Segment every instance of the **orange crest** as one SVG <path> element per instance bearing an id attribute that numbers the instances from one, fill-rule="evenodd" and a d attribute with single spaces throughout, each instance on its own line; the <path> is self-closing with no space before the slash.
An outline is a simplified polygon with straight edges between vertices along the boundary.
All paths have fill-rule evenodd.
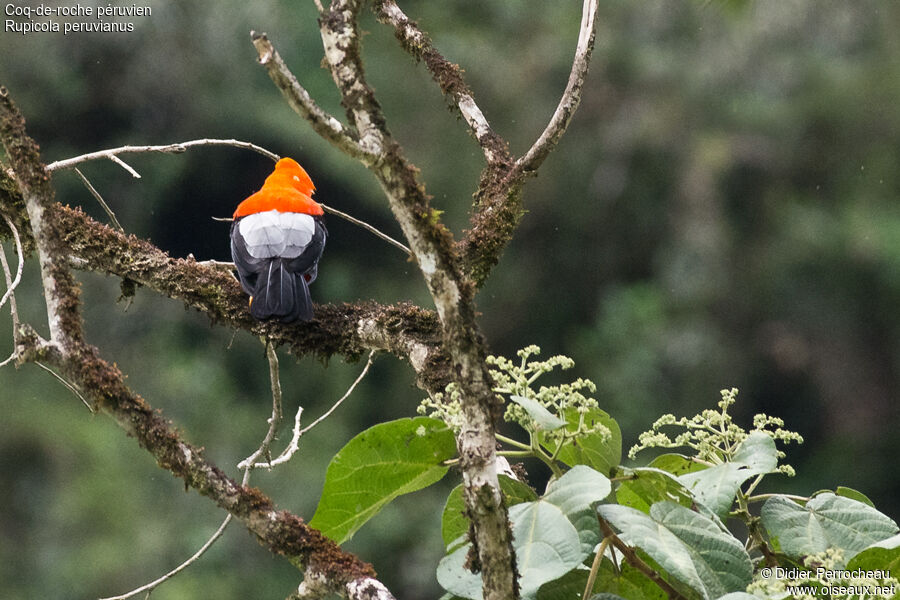
<path id="1" fill-rule="evenodd" d="M 261 189 L 240 203 L 234 213 L 235 218 L 266 211 L 275 210 L 282 212 L 295 212 L 313 215 L 322 215 L 324 212 L 320 204 L 313 201 L 311 197 L 315 190 L 315 186 L 306 171 L 294 160 L 290 158 L 283 158 L 277 162 L 273 172 L 265 181 Z"/>

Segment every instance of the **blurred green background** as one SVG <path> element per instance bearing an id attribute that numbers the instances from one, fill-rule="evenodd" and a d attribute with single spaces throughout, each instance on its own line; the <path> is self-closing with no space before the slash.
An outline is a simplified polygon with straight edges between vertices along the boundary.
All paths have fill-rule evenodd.
<path id="1" fill-rule="evenodd" d="M 900 516 L 900 309 L 900 36 L 900 4 L 888 2 L 734 2 L 602 1 L 596 50 L 582 105 L 560 146 L 525 190 L 527 217 L 477 300 L 490 349 L 508 355 L 531 342 L 576 360 L 573 374 L 595 380 L 598 400 L 622 425 L 626 447 L 663 411 L 687 416 L 716 403 L 721 387 L 741 388 L 736 417 L 748 425 L 754 411 L 778 415 L 807 438 L 804 446 L 787 448 L 798 477 L 774 479 L 769 488 L 805 494 L 842 484 L 863 490 L 886 514 Z M 129 34 L 0 34 L 0 79 L 18 104 L 47 162 L 125 144 L 161 144 L 207 137 L 240 138 L 300 160 L 318 186 L 317 198 L 400 237 L 374 178 L 321 140 L 290 110 L 256 61 L 249 30 L 266 31 L 292 70 L 325 109 L 344 116 L 326 70 L 312 2 L 155 1 Z M 205 499 L 185 489 L 104 416 L 94 416 L 49 374 L 29 365 L 0 369 L 0 577 L 4 598 L 93 598 L 131 590 L 177 565 L 205 541 L 224 516 Z M 210 325 L 206 317 L 140 288 L 132 303 L 118 302 L 119 281 L 82 273 L 88 339 L 128 374 L 130 384 L 227 472 L 259 445 L 270 409 L 267 367 L 259 340 Z M 582 7 L 577 0 L 409 1 L 400 6 L 427 31 L 447 58 L 461 65 L 487 118 L 519 155 L 542 130 L 566 82 Z M 148 238 L 175 256 L 228 260 L 227 224 L 213 222 L 258 188 L 272 164 L 256 154 L 231 148 L 200 148 L 180 155 L 129 156 L 140 181 L 108 161 L 82 167 L 128 231 Z M 400 50 L 391 32 L 365 15 L 364 60 L 393 132 L 418 167 L 436 206 L 457 233 L 464 227 L 483 158 L 424 70 Z M 405 363 L 383 356 L 338 414 L 302 440 L 301 452 L 289 465 L 251 479 L 285 508 L 311 518 L 329 457 L 361 428 L 412 414 L 421 396 Z M 457 478 L 452 472 L 444 486 L 398 500 L 346 545 L 374 565 L 398 598 L 438 595 L 433 569 L 442 553 L 438 523 L 444 495 Z M 420 275 L 401 253 L 345 221 L 329 219 L 330 238 L 312 294 L 317 302 L 429 300 Z M 200 563 L 154 592 L 153 598 L 284 598 L 299 581 L 295 569 L 266 552 L 237 523 Z M 302 403 L 308 423 L 339 397 L 363 366 L 335 358 L 325 363 L 281 355 L 286 414 Z M 37 325 L 46 321 L 33 259 L 17 296 L 22 317 Z M 58 199 L 106 218 L 72 172 L 54 175 Z M 0 316 L 3 341 L 9 333 L 9 313 Z"/>

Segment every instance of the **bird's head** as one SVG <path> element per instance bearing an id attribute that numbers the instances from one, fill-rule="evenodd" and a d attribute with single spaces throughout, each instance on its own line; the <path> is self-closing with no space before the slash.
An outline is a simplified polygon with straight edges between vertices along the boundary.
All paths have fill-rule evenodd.
<path id="1" fill-rule="evenodd" d="M 234 219 L 252 214 L 274 210 L 281 212 L 295 212 L 318 216 L 324 214 L 322 206 L 310 198 L 315 190 L 315 186 L 306 171 L 294 160 L 290 158 L 283 158 L 276 163 L 274 171 L 268 176 L 260 190 L 240 203 L 234 213 Z"/>

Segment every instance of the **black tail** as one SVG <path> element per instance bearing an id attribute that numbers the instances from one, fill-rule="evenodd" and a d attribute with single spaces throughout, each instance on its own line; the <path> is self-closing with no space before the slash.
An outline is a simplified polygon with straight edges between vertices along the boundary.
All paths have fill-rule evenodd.
<path id="1" fill-rule="evenodd" d="M 250 309 L 253 316 L 257 319 L 262 320 L 274 317 L 285 323 L 289 323 L 299 319 L 307 322 L 313 318 L 312 302 L 307 282 L 302 274 L 289 272 L 283 259 L 275 258 L 269 263 L 267 268 L 260 272 L 256 284 Z"/>

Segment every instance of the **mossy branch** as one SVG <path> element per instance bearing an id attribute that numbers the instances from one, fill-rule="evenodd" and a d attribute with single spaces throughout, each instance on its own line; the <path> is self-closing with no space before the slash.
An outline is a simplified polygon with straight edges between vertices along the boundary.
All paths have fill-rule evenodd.
<path id="1" fill-rule="evenodd" d="M 189 275 L 202 280 L 203 271 L 192 261 L 173 261 L 150 244 L 128 237 L 105 226 L 90 222 L 80 211 L 61 207 L 53 200 L 53 190 L 34 141 L 26 134 L 24 120 L 5 89 L 0 87 L 0 137 L 12 166 L 13 178 L 23 199 L 39 260 L 52 339 L 44 340 L 25 324 L 15 349 L 21 361 L 39 361 L 57 367 L 71 384 L 81 391 L 93 410 L 107 414 L 156 459 L 158 465 L 185 481 L 185 485 L 208 497 L 240 521 L 273 553 L 284 555 L 311 578 L 326 582 L 325 591 L 353 598 L 367 597 L 366 590 L 378 589 L 382 598 L 393 598 L 377 579 L 371 566 L 348 553 L 288 511 L 277 511 L 271 500 L 258 489 L 239 484 L 203 457 L 202 450 L 185 442 L 145 400 L 128 388 L 119 369 L 102 358 L 97 348 L 84 342 L 78 286 L 71 272 L 72 250 L 89 253 L 77 262 L 84 264 L 95 258 L 100 270 L 115 265 L 117 260 L 134 268 L 134 275 L 149 282 L 165 281 L 176 287 Z M 187 302 L 224 311 L 235 292 L 233 282 L 225 283 L 227 275 L 208 269 L 212 283 L 205 279 L 196 287 L 184 286 L 179 293 Z M 91 232 L 104 235 L 91 243 L 83 234 L 78 245 L 76 229 L 71 227 L 80 220 Z M 123 246 L 134 252 L 123 261 Z M 170 278 L 159 275 L 167 268 Z M 106 260 L 99 260 L 105 250 Z"/>

